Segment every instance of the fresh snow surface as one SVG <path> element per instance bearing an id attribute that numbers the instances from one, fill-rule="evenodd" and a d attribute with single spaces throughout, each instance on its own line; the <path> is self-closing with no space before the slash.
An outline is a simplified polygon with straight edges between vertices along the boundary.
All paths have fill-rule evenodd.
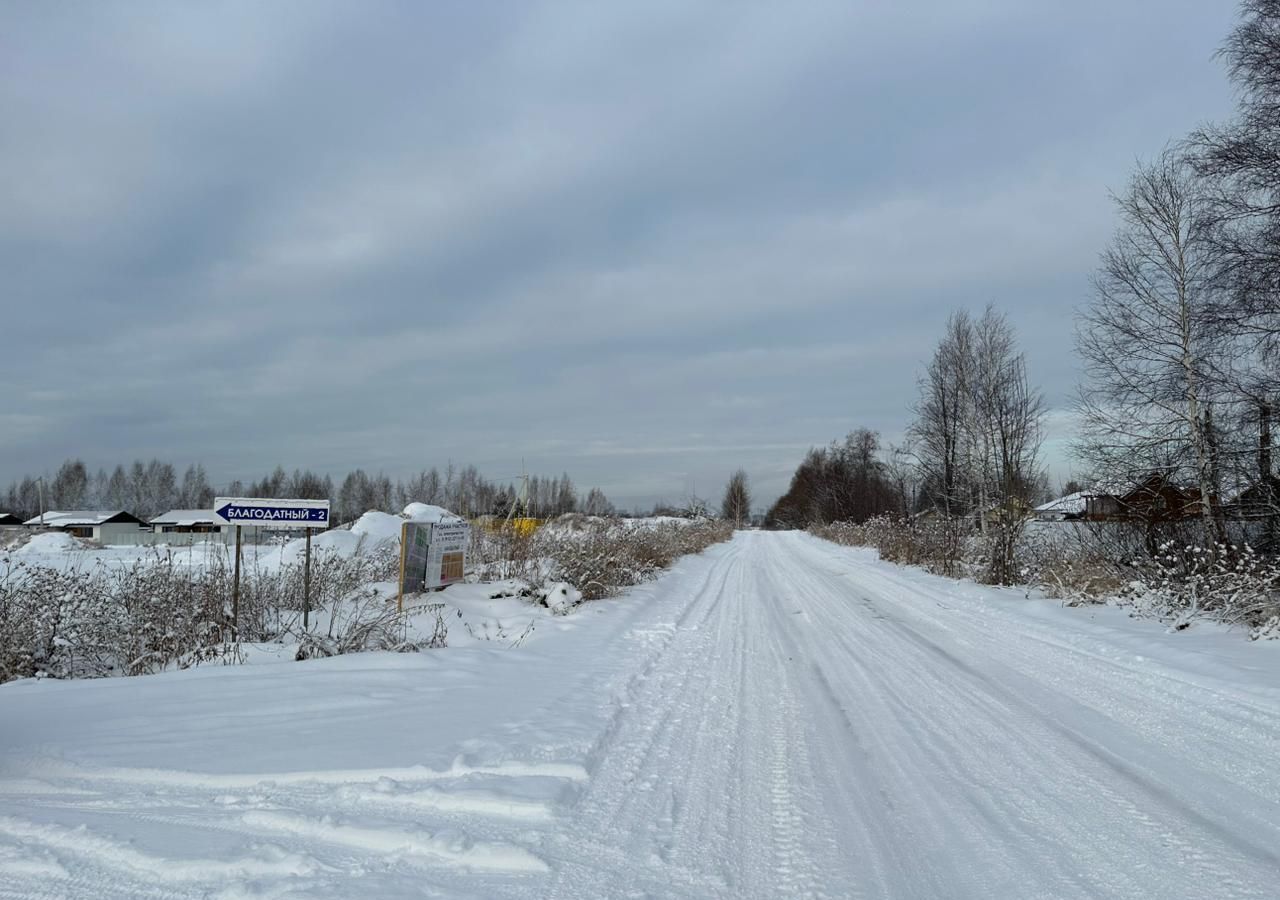
<path id="1" fill-rule="evenodd" d="M 582 593 L 568 583 L 558 582 L 545 588 L 543 594 L 543 601 L 546 607 L 555 613 L 562 614 L 573 608 L 582 601 Z"/>
<path id="2" fill-rule="evenodd" d="M 399 543 L 403 525 L 407 520 L 420 523 L 459 522 L 466 521 L 441 507 L 422 503 L 411 503 L 405 509 L 403 515 L 395 515 L 379 511 L 370 511 L 361 515 L 349 528 L 338 528 L 318 533 L 312 540 L 313 552 L 329 552 L 345 558 Z M 298 564 L 305 558 L 305 538 L 297 538 L 287 543 L 279 555 L 283 563 Z"/>
<path id="3" fill-rule="evenodd" d="M 71 683 L 25 681 L 0 686 L 0 897 L 470 897 L 474 898 L 737 897 L 1140 898 L 1276 897 L 1280 878 L 1280 646 L 1203 624 L 1177 635 L 1114 608 L 1076 609 L 898 568 L 803 535 L 741 532 L 731 542 L 680 562 L 671 573 L 622 597 L 549 617 L 523 642 L 481 641 L 420 654 L 373 654 Z"/>
<path id="4" fill-rule="evenodd" d="M 445 508 L 435 505 L 418 502 L 411 502 L 403 509 L 403 518 L 419 523 L 462 522 L 466 520 Z"/>
<path id="5" fill-rule="evenodd" d="M 17 555 L 33 557 L 45 554 L 58 554 L 82 551 L 86 548 L 85 544 L 72 535 L 65 532 L 52 531 L 37 534 L 31 537 L 25 544 L 14 551 Z"/>

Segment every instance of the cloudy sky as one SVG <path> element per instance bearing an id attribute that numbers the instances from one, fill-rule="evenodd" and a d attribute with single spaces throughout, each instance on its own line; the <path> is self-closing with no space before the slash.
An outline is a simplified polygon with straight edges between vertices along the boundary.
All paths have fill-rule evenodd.
<path id="1" fill-rule="evenodd" d="M 340 473 L 357 466 L 398 476 L 435 463 L 473 462 L 492 477 L 565 470 L 624 505 L 719 493 L 730 470 L 745 466 L 762 502 L 777 496 L 804 450 L 864 424 L 895 440 L 908 420 L 917 374 L 951 309 L 996 303 L 1018 327 L 1032 375 L 1055 408 L 1050 456 L 1057 477 L 1066 475 L 1073 307 L 1088 299 L 1088 275 L 1114 224 L 1106 191 L 1121 186 L 1134 159 L 1229 111 L 1233 95 L 1213 54 L 1233 23 L 1234 3 L 1197 0 L 721 3 L 273 3 L 6 3 L 0 47 L 0 483 L 79 455 L 93 468 L 139 457 L 204 462 L 215 482 L 260 476 L 278 463 Z"/>

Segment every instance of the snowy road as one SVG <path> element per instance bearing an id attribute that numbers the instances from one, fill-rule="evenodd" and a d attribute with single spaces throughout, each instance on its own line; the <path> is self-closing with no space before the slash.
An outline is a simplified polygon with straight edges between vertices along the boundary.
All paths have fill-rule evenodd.
<path id="1" fill-rule="evenodd" d="M 23 683 L 0 688 L 0 896 L 27 897 L 856 897 L 1275 897 L 1280 894 L 1280 650 L 1212 629 L 1173 636 L 1113 609 L 1074 610 L 896 568 L 800 534 L 742 533 L 624 599 L 591 606 L 518 649 L 463 649 L 413 656 L 380 655 L 75 684 Z"/>

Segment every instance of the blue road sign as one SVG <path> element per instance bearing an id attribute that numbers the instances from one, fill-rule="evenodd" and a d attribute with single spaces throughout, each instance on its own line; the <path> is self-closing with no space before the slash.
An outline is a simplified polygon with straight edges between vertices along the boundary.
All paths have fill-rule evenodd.
<path id="1" fill-rule="evenodd" d="M 292 528 L 327 528 L 329 524 L 329 501 L 283 500 L 264 498 L 217 498 L 214 513 L 227 524 Z"/>

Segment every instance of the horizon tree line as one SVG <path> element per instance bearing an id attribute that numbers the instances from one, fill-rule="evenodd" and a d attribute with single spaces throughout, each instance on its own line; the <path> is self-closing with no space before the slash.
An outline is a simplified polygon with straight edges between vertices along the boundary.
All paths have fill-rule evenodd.
<path id="1" fill-rule="evenodd" d="M 526 504 L 518 503 L 515 485 L 487 480 L 474 465 L 458 467 L 450 462 L 442 472 L 434 467 L 394 481 L 383 473 L 371 474 L 358 467 L 336 482 L 331 476 L 300 468 L 289 472 L 281 465 L 259 480 L 234 480 L 219 489 L 212 485 L 202 464 L 190 464 L 179 477 L 173 464 L 156 459 L 90 471 L 81 459 L 66 460 L 51 478 L 28 475 L 14 481 L 0 498 L 4 511 L 30 520 L 44 509 L 124 509 L 146 520 L 171 509 L 210 509 L 216 496 L 250 496 L 286 499 L 330 499 L 334 522 L 349 522 L 370 509 L 395 513 L 414 501 L 443 506 L 468 517 L 488 514 L 505 516 L 515 508 L 518 515 L 547 518 L 578 511 L 594 515 L 614 515 L 615 509 L 602 490 L 593 486 L 582 499 L 567 472 L 558 477 L 529 476 Z"/>

